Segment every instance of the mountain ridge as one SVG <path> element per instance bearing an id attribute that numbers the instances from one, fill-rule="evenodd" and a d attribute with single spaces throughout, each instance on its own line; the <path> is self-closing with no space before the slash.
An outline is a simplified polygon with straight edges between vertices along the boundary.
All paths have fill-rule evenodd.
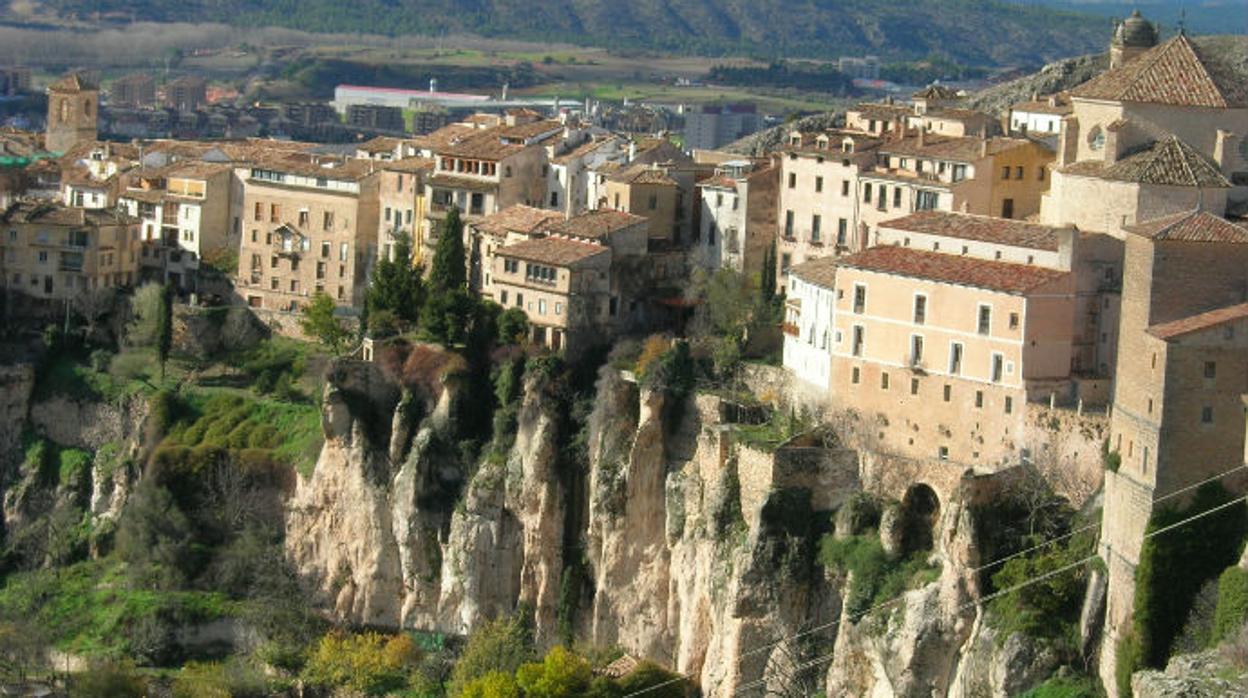
<path id="1" fill-rule="evenodd" d="M 125 21 L 218 21 L 241 25 L 273 25 L 318 32 L 362 32 L 394 35 L 464 33 L 501 38 L 559 41 L 617 49 L 650 50 L 711 55 L 745 55 L 834 59 L 843 55 L 876 54 L 899 61 L 941 56 L 972 65 L 1037 64 L 1099 48 L 1107 39 L 1105 27 L 1078 14 L 1039 7 L 1021 7 L 997 0 L 794 0 L 637 0 L 633 2 L 601 2 L 591 0 L 362 0 L 346 5 L 328 0 L 189 0 L 177 4 L 151 0 L 42 0 L 43 9 L 67 18 Z"/>

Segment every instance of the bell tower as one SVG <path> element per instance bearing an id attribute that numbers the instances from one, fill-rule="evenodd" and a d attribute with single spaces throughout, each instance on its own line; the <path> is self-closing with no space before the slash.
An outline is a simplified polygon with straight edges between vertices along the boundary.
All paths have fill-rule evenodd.
<path id="1" fill-rule="evenodd" d="M 47 87 L 48 109 L 45 143 L 45 149 L 52 152 L 63 153 L 76 144 L 96 140 L 98 134 L 97 125 L 99 94 L 98 87 L 79 74 L 70 74 Z"/>

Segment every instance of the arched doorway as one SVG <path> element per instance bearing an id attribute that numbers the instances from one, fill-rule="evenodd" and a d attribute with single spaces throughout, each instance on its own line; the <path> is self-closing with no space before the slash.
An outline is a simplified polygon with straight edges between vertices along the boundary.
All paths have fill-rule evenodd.
<path id="1" fill-rule="evenodd" d="M 914 552 L 933 549 L 935 531 L 939 518 L 940 502 L 934 490 L 926 484 L 919 483 L 910 487 L 903 498 L 901 515 L 902 533 L 901 547 L 903 554 L 909 554 Z"/>

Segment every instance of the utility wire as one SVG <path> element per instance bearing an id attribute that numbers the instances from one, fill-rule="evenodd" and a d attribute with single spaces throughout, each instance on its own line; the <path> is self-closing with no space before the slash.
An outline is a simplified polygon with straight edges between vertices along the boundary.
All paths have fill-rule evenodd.
<path id="1" fill-rule="evenodd" d="M 992 600 L 1004 594 L 1040 582 L 1097 558 L 1096 554 L 1006 589 L 997 591 L 962 605 L 956 611 Z M 837 626 L 843 621 L 843 616 L 830 622 L 789 635 L 772 642 L 757 646 L 738 655 L 738 660 L 773 648 L 789 640 L 793 640 Z M 1099 527 L 1098 523 L 1081 527 L 1026 549 L 990 562 L 970 570 L 975 573 L 1091 529 Z M 1153 499 L 1154 503 L 1163 501 L 1222 478 L 1232 473 L 1248 468 L 1248 464 L 1243 464 Z M 1145 540 L 1240 502 L 1244 498 L 1236 498 L 1224 504 L 1184 520 L 1145 535 Z M 630 698 L 648 693 L 678 682 L 694 678 L 692 674 L 682 674 L 664 682 L 625 695 L 624 698 Z M 898 596 L 856 614 L 858 620 L 874 612 L 897 604 L 904 600 L 904 596 Z M 832 654 L 795 667 L 796 672 L 830 659 Z M 750 688 L 762 679 L 738 687 L 738 692 Z"/>

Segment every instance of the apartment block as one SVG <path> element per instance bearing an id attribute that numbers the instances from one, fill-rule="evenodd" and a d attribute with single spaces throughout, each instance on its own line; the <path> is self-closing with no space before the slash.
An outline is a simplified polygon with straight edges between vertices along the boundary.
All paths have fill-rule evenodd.
<path id="1" fill-rule="evenodd" d="M 358 308 L 363 304 L 369 261 L 375 257 L 379 223 L 378 173 L 373 162 L 296 154 L 258 160 L 238 173 L 243 182 L 242 233 L 236 290 L 252 308 L 294 312 L 306 305 L 314 293 L 325 292 L 342 307 Z"/>
<path id="2" fill-rule="evenodd" d="M 425 180 L 435 165 L 431 159 L 412 156 L 382 163 L 378 175 L 379 209 L 377 239 L 375 245 L 379 258 L 392 258 L 394 245 L 400 236 L 405 236 L 411 245 L 415 263 L 419 262 L 424 248 L 424 228 L 422 224 L 426 214 Z"/>
<path id="3" fill-rule="evenodd" d="M 0 217 L 0 281 L 7 290 L 44 300 L 69 300 L 80 294 L 103 289 L 131 286 L 138 282 L 140 241 L 137 221 L 119 212 L 71 208 L 58 203 L 34 202 L 27 201 L 10 205 Z"/>
<path id="4" fill-rule="evenodd" d="M 759 163 L 746 160 L 728 160 L 717 167 L 715 176 L 702 181 L 698 186 L 701 202 L 701 228 L 691 245 L 689 252 L 692 264 L 708 270 L 731 269 L 753 277 L 760 275 L 769 249 L 775 241 L 778 180 L 774 164 L 766 161 Z"/>
<path id="5" fill-rule="evenodd" d="M 115 79 L 109 86 L 108 101 L 109 106 L 134 107 L 146 107 L 156 104 L 156 88 L 155 81 L 152 76 L 144 73 L 135 73 Z"/>

